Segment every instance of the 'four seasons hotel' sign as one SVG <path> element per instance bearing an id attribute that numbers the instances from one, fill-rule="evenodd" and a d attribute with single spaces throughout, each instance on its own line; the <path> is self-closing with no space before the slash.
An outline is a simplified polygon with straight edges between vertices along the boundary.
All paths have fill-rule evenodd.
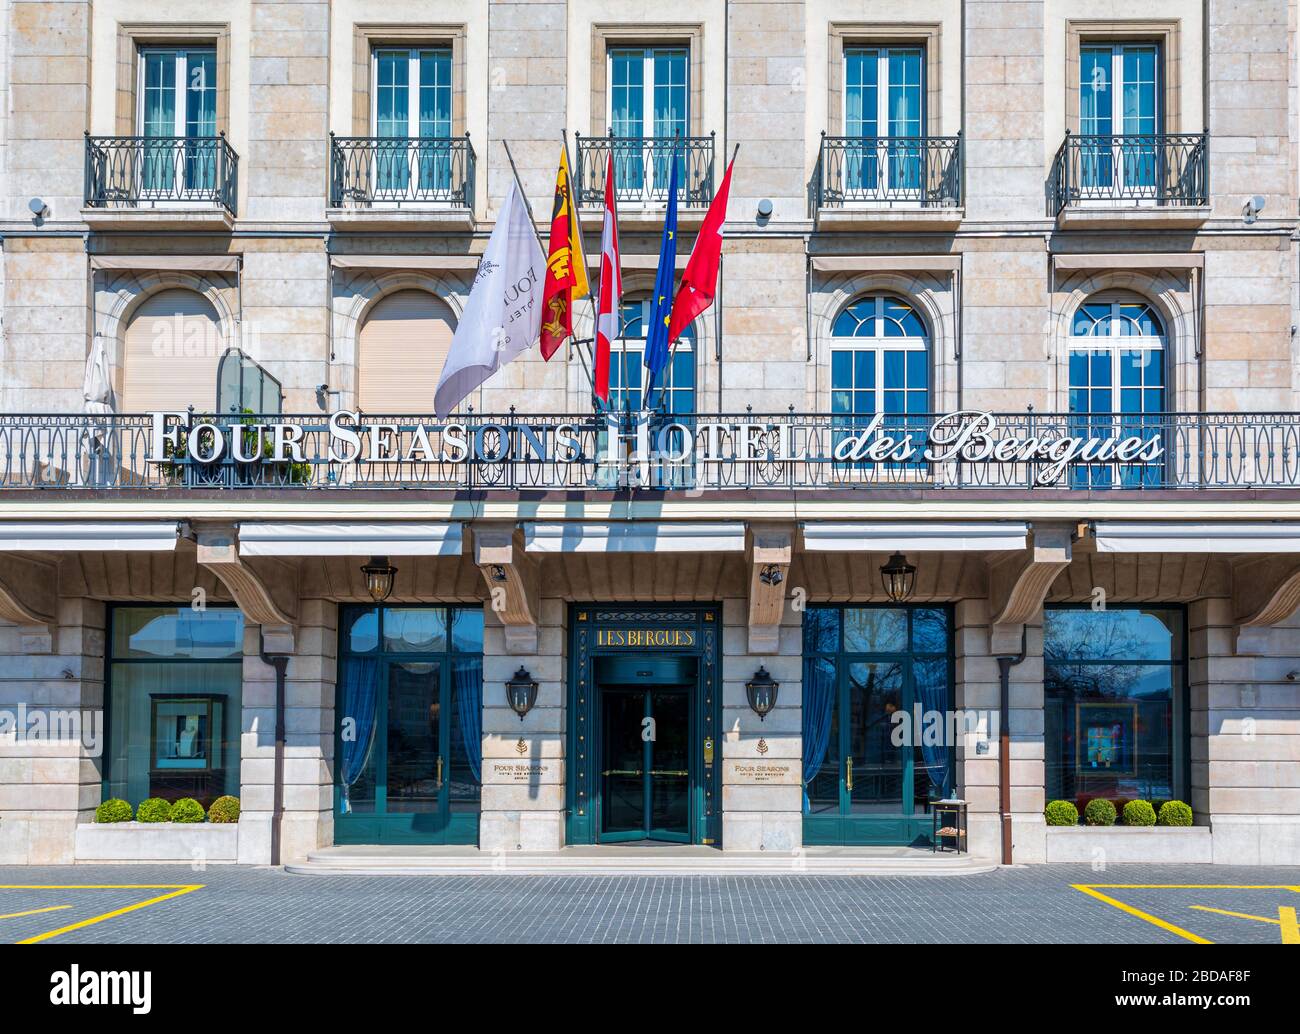
<path id="1" fill-rule="evenodd" d="M 1160 427 L 1115 425 L 1107 418 L 1017 418 L 1014 426 L 1005 426 L 989 412 L 961 411 L 930 419 L 881 414 L 858 417 L 825 416 L 738 417 L 641 414 L 576 417 L 479 416 L 430 423 L 417 418 L 374 418 L 345 409 L 324 417 L 263 421 L 256 418 L 194 419 L 182 412 L 151 413 L 149 462 L 168 465 L 187 460 L 199 465 L 268 463 L 349 466 L 399 465 L 406 470 L 432 464 L 453 468 L 468 465 L 586 465 L 599 470 L 621 469 L 644 475 L 631 483 L 649 484 L 651 465 L 719 467 L 792 464 L 901 469 L 950 464 L 997 464 L 1027 467 L 1035 485 L 1053 485 L 1073 465 L 1151 465 L 1165 454 Z M 1088 430 L 1114 429 L 1126 433 L 1080 435 L 1072 432 L 1081 426 Z M 742 479 L 721 477 L 718 483 L 739 484 Z M 532 478 L 529 483 L 545 485 L 547 478 Z M 572 479 L 556 478 L 557 483 L 572 485 Z"/>

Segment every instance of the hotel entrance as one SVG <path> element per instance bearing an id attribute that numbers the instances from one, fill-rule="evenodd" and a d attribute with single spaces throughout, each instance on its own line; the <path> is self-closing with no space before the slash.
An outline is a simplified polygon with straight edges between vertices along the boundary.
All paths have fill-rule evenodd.
<path id="1" fill-rule="evenodd" d="M 571 765 L 568 789 L 567 841 L 572 844 L 678 843 L 683 844 L 719 844 L 719 767 L 715 762 L 720 700 L 717 685 L 718 618 L 714 609 L 615 607 L 574 607 L 572 661 L 569 680 Z"/>

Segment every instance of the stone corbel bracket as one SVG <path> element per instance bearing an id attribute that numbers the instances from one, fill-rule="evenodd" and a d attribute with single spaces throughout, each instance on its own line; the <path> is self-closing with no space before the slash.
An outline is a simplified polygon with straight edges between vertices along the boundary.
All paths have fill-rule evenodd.
<path id="1" fill-rule="evenodd" d="M 996 656 L 1019 654 L 1025 625 L 1041 612 L 1046 595 L 1054 581 L 1071 562 L 1075 524 L 1036 524 L 1033 528 L 1031 545 L 1025 551 L 991 562 L 989 570 L 990 629 L 990 652 Z"/>
<path id="2" fill-rule="evenodd" d="M 292 654 L 294 650 L 294 628 L 298 615 L 298 599 L 295 568 L 281 561 L 261 558 L 256 568 L 239 555 L 237 529 L 232 525 L 194 524 L 198 563 L 210 571 L 228 590 L 247 620 L 261 626 L 264 648 L 268 654 Z"/>
<path id="3" fill-rule="evenodd" d="M 489 604 L 504 626 L 506 652 L 512 654 L 536 654 L 538 647 L 540 565 L 536 559 L 525 553 L 521 534 L 514 524 L 476 524 L 471 525 L 473 533 L 474 561 L 482 573 L 489 592 Z"/>
<path id="4" fill-rule="evenodd" d="M 1259 655 L 1267 653 L 1270 628 L 1293 616 L 1300 607 L 1300 557 L 1290 556 L 1263 555 L 1243 558 L 1232 566 L 1232 610 L 1235 621 L 1235 652 L 1240 655 Z"/>
<path id="5" fill-rule="evenodd" d="M 789 568 L 792 560 L 795 529 L 793 525 L 750 525 L 748 546 L 750 573 L 748 625 L 748 649 L 750 654 L 776 654 L 779 650 L 779 635 L 785 601 Z"/>
<path id="6" fill-rule="evenodd" d="M 0 555 L 0 618 L 19 626 L 21 649 L 27 653 L 52 653 L 54 646 L 54 633 L 57 623 L 57 567 L 53 564 L 20 556 Z"/>

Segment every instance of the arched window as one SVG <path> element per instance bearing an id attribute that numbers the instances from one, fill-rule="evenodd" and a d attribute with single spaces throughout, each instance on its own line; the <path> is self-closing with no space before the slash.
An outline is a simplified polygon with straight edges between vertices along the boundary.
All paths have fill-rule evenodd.
<path id="1" fill-rule="evenodd" d="M 208 300 L 193 290 L 176 288 L 160 291 L 141 302 L 125 331 L 120 397 L 122 412 L 185 411 L 191 404 L 200 415 L 215 412 L 217 390 L 216 379 L 218 361 L 225 347 L 217 312 Z"/>
<path id="2" fill-rule="evenodd" d="M 644 366 L 644 349 L 650 319 L 651 299 L 647 297 L 642 299 L 624 300 L 621 310 L 622 339 L 611 344 L 610 404 L 612 408 L 640 410 L 645 402 L 661 406 L 671 414 L 691 414 L 695 412 L 696 371 L 695 366 L 695 330 L 693 325 L 687 326 L 673 348 L 668 366 L 654 386 L 651 399 L 642 398 L 648 372 Z"/>
<path id="3" fill-rule="evenodd" d="M 1160 416 L 1166 409 L 1166 338 L 1163 324 L 1149 303 L 1131 294 L 1109 294 L 1092 297 L 1079 307 L 1072 324 L 1069 357 L 1069 407 L 1072 414 L 1088 415 L 1088 420 L 1072 420 L 1072 433 L 1100 437 L 1159 434 Z M 1160 469 L 1158 464 L 1119 466 L 1102 465 L 1076 469 L 1075 482 L 1105 488 L 1119 480 L 1127 486 L 1154 483 Z"/>
<path id="4" fill-rule="evenodd" d="M 419 414 L 432 412 L 434 395 L 454 332 L 454 315 L 447 304 L 429 292 L 415 289 L 393 292 L 375 304 L 359 333 L 357 365 L 357 405 L 364 412 L 383 414 Z"/>
<path id="5" fill-rule="evenodd" d="M 841 312 L 832 326 L 831 367 L 832 413 L 870 418 L 879 413 L 894 415 L 927 414 L 930 408 L 930 376 L 929 343 L 924 323 L 914 308 L 897 297 L 880 294 L 859 298 Z"/>

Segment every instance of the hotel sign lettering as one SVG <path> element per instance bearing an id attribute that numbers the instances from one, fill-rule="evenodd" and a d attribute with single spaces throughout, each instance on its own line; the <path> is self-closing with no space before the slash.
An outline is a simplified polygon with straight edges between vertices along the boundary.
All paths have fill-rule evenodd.
<path id="1" fill-rule="evenodd" d="M 397 464 L 409 475 L 425 467 L 447 473 L 477 465 L 511 465 L 539 472 L 528 484 L 574 483 L 563 471 L 574 466 L 595 472 L 598 481 L 614 470 L 621 484 L 652 484 L 654 467 L 693 468 L 705 476 L 760 466 L 904 469 L 955 464 L 1031 465 L 1033 484 L 1049 485 L 1059 481 L 1071 466 L 1082 464 L 1154 464 L 1164 456 L 1164 438 L 1159 427 L 1094 418 L 1092 422 L 997 417 L 982 411 L 960 411 L 933 418 L 881 414 L 816 418 L 679 416 L 648 413 L 583 417 L 480 417 L 428 423 L 418 417 L 368 421 L 360 412 L 343 410 L 315 420 L 206 419 L 175 412 L 150 413 L 149 463 L 170 465 L 184 459 L 199 464 L 270 462 L 362 468 Z M 736 483 L 737 478 L 721 476 L 718 483 Z"/>
<path id="2" fill-rule="evenodd" d="M 610 629 L 599 629 L 596 634 L 596 645 L 600 647 L 619 647 L 652 649 L 661 648 L 670 649 L 693 648 L 696 644 L 696 632 L 691 629 L 657 628 L 631 628 L 625 629 L 614 628 Z"/>

